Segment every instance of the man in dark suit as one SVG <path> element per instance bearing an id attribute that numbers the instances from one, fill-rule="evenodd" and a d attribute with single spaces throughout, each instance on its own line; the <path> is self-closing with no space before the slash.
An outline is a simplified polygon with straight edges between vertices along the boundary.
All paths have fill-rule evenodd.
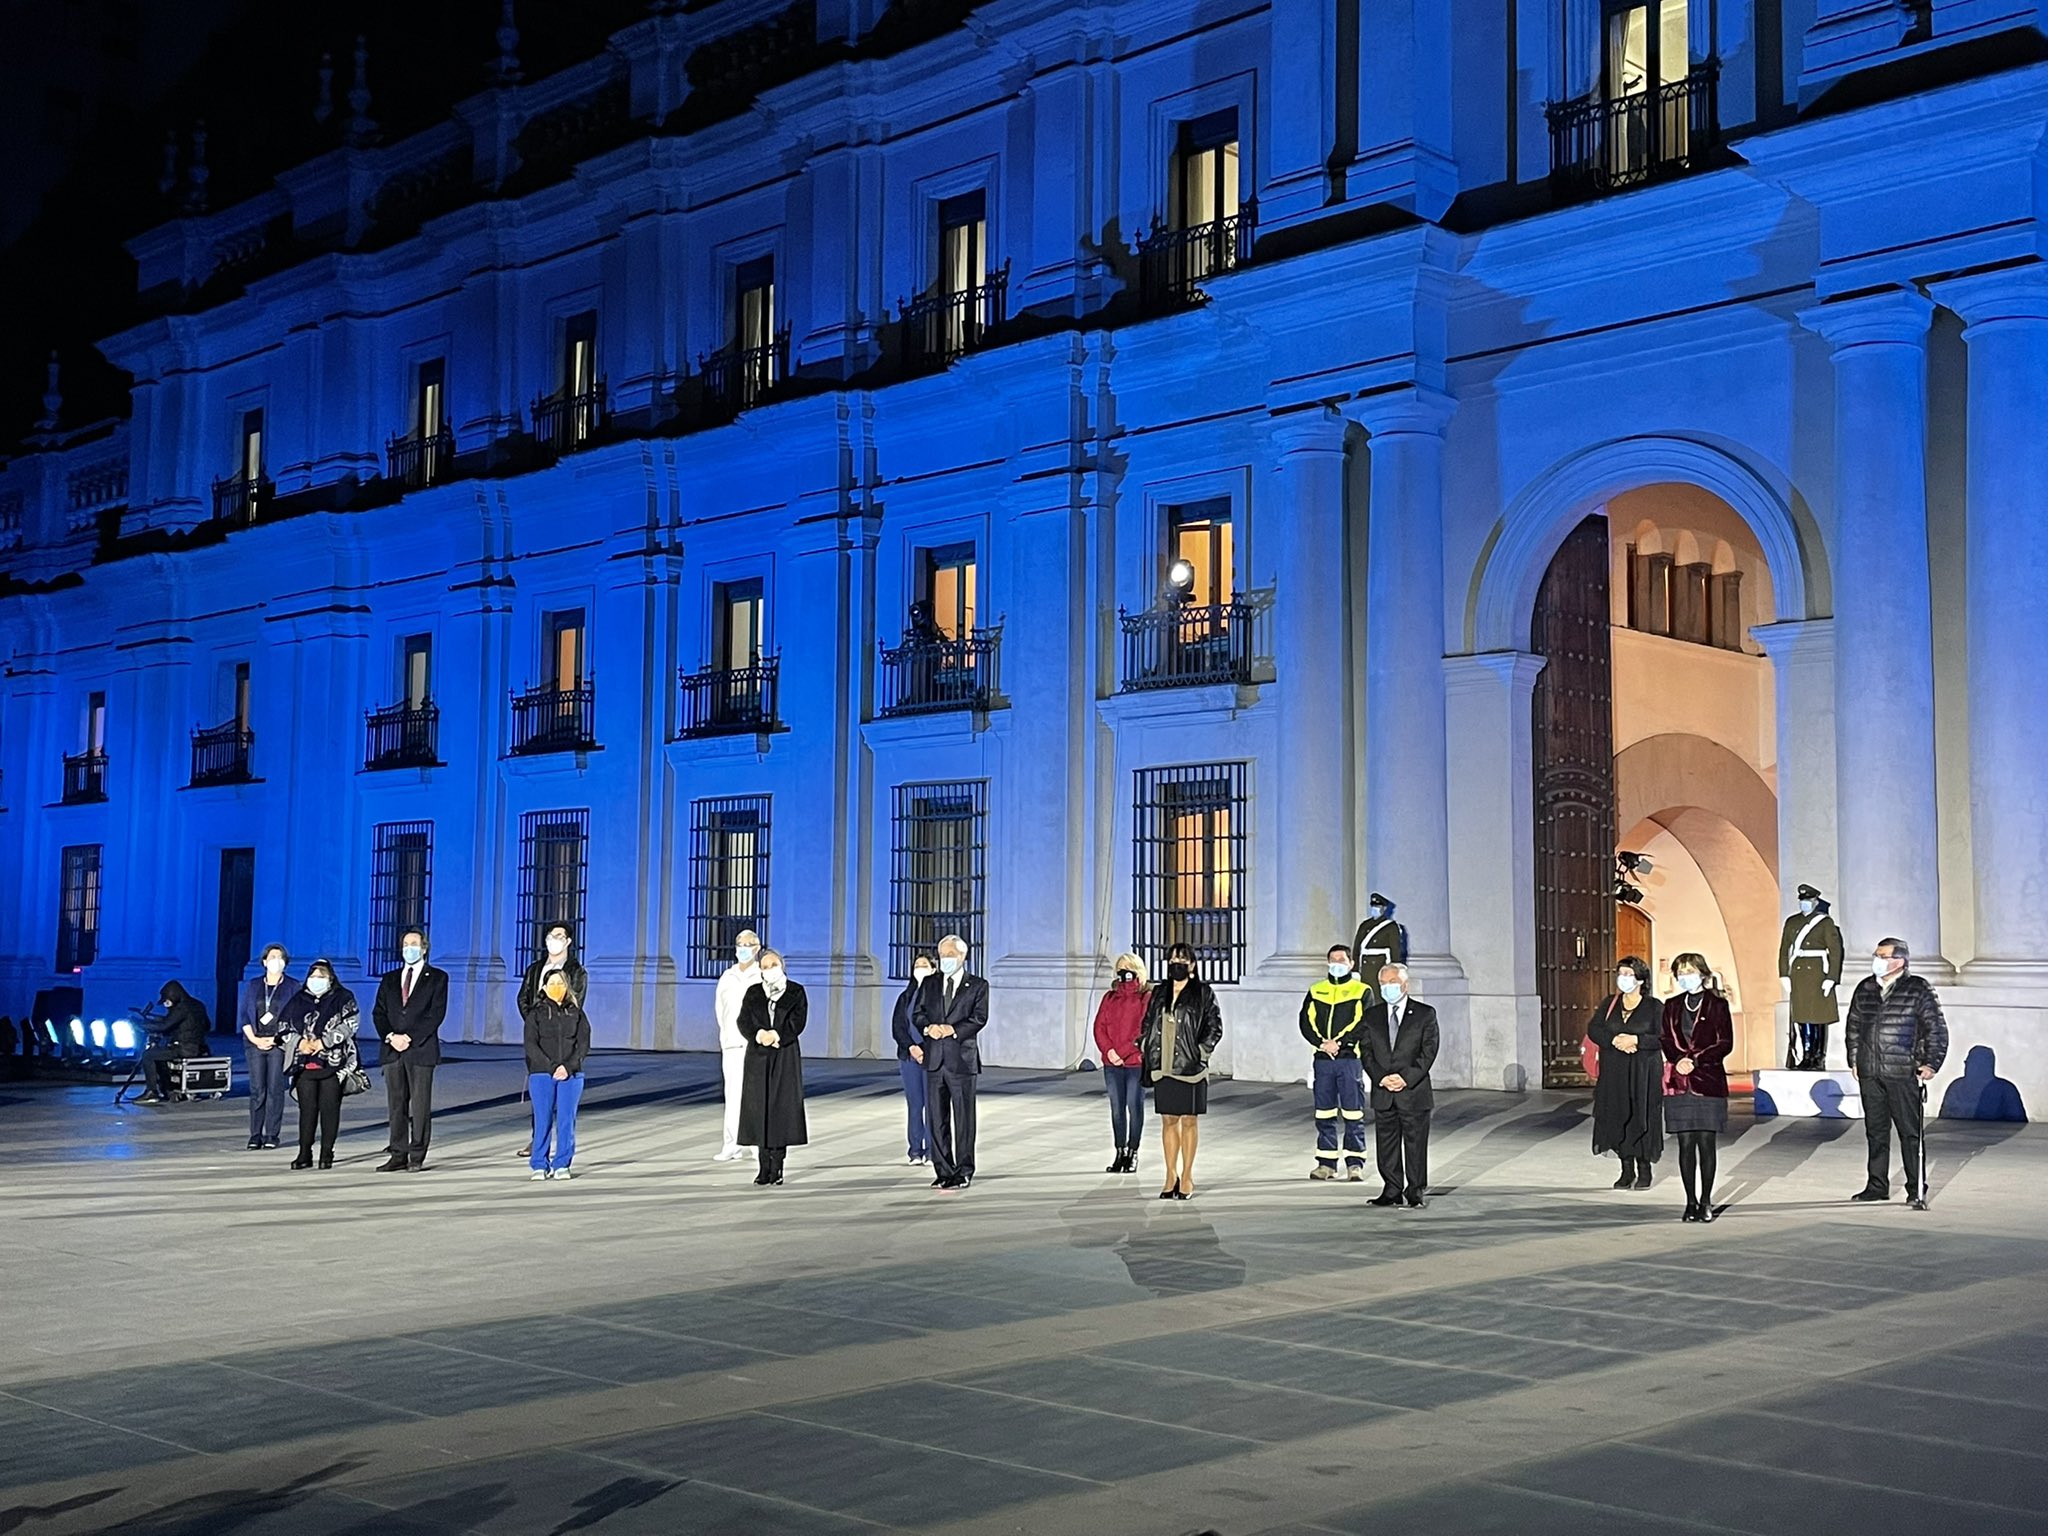
<path id="1" fill-rule="evenodd" d="M 448 974 L 427 963 L 425 934 L 413 928 L 401 935 L 401 965 L 382 976 L 373 1005 L 373 1022 L 381 1043 L 379 1062 L 386 1084 L 389 1115 L 387 1160 L 379 1166 L 379 1172 L 418 1171 L 424 1167 L 429 1143 L 433 1073 L 440 1060 L 439 1029 L 445 1017 L 448 999 Z"/>
<path id="2" fill-rule="evenodd" d="M 989 990 L 987 980 L 966 971 L 967 945 L 959 936 L 947 936 L 938 943 L 939 971 L 925 979 L 913 1005 L 912 1023 L 924 1039 L 912 1048 L 912 1057 L 926 1069 L 931 1158 L 935 1175 L 931 1187 L 953 1189 L 969 1187 L 975 1171 L 975 1087 L 980 1068 L 977 1039 L 988 1018 Z"/>
<path id="3" fill-rule="evenodd" d="M 1411 998 L 1408 967 L 1395 962 L 1378 970 L 1380 1000 L 1366 1013 L 1361 1051 L 1375 1119 L 1377 1161 L 1384 1189 L 1368 1203 L 1375 1206 L 1421 1208 L 1427 1204 L 1427 1143 L 1434 1095 L 1428 1074 L 1439 1049 L 1438 1022 L 1432 1006 Z"/>

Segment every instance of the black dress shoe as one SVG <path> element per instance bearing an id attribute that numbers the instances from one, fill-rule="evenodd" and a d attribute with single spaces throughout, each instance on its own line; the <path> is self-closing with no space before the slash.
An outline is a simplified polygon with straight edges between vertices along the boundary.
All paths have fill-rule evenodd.
<path id="1" fill-rule="evenodd" d="M 1886 1202 L 1889 1198 L 1889 1190 L 1873 1190 L 1866 1187 L 1850 1197 L 1851 1202 L 1866 1203 Z"/>
<path id="2" fill-rule="evenodd" d="M 1918 1211 L 1925 1211 L 1929 1209 L 1928 1201 L 1918 1196 L 1908 1198 L 1906 1204 L 1908 1209 Z"/>
<path id="3" fill-rule="evenodd" d="M 1383 1193 L 1381 1195 L 1373 1197 L 1367 1202 L 1370 1206 L 1385 1208 L 1397 1206 L 1401 1203 L 1401 1197 L 1393 1194 Z"/>
<path id="4" fill-rule="evenodd" d="M 1682 1222 L 1696 1222 L 1700 1220 L 1700 1209 L 1696 1202 L 1688 1200 L 1681 1218 Z"/>
<path id="5" fill-rule="evenodd" d="M 954 1187 L 963 1189 L 971 1186 L 973 1179 L 973 1173 L 964 1172 L 955 1176 Z"/>
<path id="6" fill-rule="evenodd" d="M 260 1149 L 262 1144 L 260 1138 L 252 1136 L 247 1142 L 247 1148 L 253 1150 Z"/>
<path id="7" fill-rule="evenodd" d="M 313 1159 L 309 1153 L 301 1153 L 288 1166 L 294 1170 L 310 1169 L 313 1165 Z"/>
<path id="8" fill-rule="evenodd" d="M 1426 1208 L 1429 1202 L 1425 1195 L 1416 1194 L 1405 1196 L 1406 1208 L 1415 1209 Z"/>
<path id="9" fill-rule="evenodd" d="M 408 1165 L 406 1159 L 402 1156 L 388 1157 L 375 1171 L 384 1172 L 406 1171 Z"/>
<path id="10" fill-rule="evenodd" d="M 334 1165 L 334 1157 L 330 1154 L 324 1154 L 319 1158 L 318 1165 L 321 1170 L 330 1170 Z"/>
<path id="11" fill-rule="evenodd" d="M 758 1173 L 752 1182 L 757 1186 L 766 1186 L 773 1182 L 769 1176 L 764 1173 Z"/>
<path id="12" fill-rule="evenodd" d="M 414 1162 L 408 1162 L 407 1171 L 415 1173 L 424 1171 L 426 1166 L 423 1160 Z"/>
<path id="13" fill-rule="evenodd" d="M 936 1189 L 953 1187 L 953 1176 L 941 1175 L 933 1178 L 928 1187 Z"/>
<path id="14" fill-rule="evenodd" d="M 1702 1224 L 1712 1223 L 1718 1219 L 1719 1211 L 1710 1203 L 1703 1203 L 1700 1207 L 1696 1220 Z"/>
<path id="15" fill-rule="evenodd" d="M 274 1150 L 279 1148 L 280 1144 L 278 1140 L 274 1139 L 265 1139 L 261 1144 L 263 1149 L 268 1150 Z"/>

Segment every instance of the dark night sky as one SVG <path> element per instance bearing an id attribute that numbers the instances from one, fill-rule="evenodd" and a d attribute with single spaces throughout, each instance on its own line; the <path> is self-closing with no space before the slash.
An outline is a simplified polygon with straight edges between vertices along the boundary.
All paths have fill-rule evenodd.
<path id="1" fill-rule="evenodd" d="M 288 5 L 252 0 L 0 0 L 0 243 L 0 292 L 9 296 L 0 329 L 0 445 L 29 431 L 40 408 L 44 359 L 54 346 L 64 359 L 67 426 L 125 411 L 125 379 L 99 361 L 92 342 L 138 319 L 133 266 L 120 242 L 171 216 L 157 185 L 168 131 L 185 137 L 196 119 L 208 124 L 212 206 L 217 210 L 262 187 L 276 172 L 331 148 L 346 107 L 355 35 L 368 37 L 372 114 L 388 139 L 441 119 L 450 105 L 484 86 L 499 15 L 499 0 L 320 0 Z M 527 79 L 599 50 L 606 35 L 645 12 L 641 0 L 519 0 L 516 12 Z M 317 67 L 323 49 L 334 54 L 336 115 L 324 128 L 313 121 Z"/>

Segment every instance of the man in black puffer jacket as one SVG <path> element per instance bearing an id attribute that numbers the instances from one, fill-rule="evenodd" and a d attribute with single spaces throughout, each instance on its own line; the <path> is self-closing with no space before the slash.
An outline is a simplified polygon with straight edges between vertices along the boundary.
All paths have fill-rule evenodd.
<path id="1" fill-rule="evenodd" d="M 1889 1199 L 1889 1134 L 1897 1127 L 1909 1207 L 1926 1210 L 1921 1170 L 1924 1085 L 1942 1067 L 1948 1049 L 1948 1034 L 1937 996 L 1928 981 L 1908 971 L 1908 946 L 1896 938 L 1885 938 L 1874 948 L 1872 975 L 1859 983 L 1850 1001 L 1846 1030 L 1848 1061 L 1859 1078 L 1868 1147 L 1867 1186 L 1851 1199 L 1870 1203 Z"/>

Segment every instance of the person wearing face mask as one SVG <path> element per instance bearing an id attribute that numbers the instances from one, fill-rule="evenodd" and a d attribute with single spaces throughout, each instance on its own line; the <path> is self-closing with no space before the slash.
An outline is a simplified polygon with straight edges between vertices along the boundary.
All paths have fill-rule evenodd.
<path id="1" fill-rule="evenodd" d="M 1116 958 L 1114 979 L 1101 998 L 1093 1025 L 1093 1038 L 1101 1059 L 1116 1152 L 1106 1173 L 1134 1174 L 1143 1128 L 1144 1106 L 1140 1041 L 1148 1002 L 1145 966 L 1138 956 L 1127 952 Z"/>
<path id="2" fill-rule="evenodd" d="M 738 1021 L 746 993 L 760 981 L 760 937 L 750 928 L 739 933 L 735 939 L 734 962 L 721 973 L 714 994 L 714 1013 L 718 1030 L 723 1080 L 724 1105 L 721 1147 L 712 1160 L 726 1162 L 741 1159 L 752 1148 L 741 1145 L 739 1133 L 740 1106 L 747 1042 Z"/>
<path id="3" fill-rule="evenodd" d="M 1650 993 L 1651 969 L 1640 957 L 1630 956 L 1620 960 L 1615 978 L 1616 992 L 1596 1011 L 1586 1031 L 1599 1050 L 1599 1067 L 1593 1095 L 1593 1150 L 1596 1155 L 1612 1150 L 1620 1158 L 1621 1172 L 1614 1189 L 1649 1189 L 1653 1168 L 1663 1150 L 1661 1012 Z"/>
<path id="4" fill-rule="evenodd" d="M 1724 1062 L 1733 1045 L 1732 1017 L 1705 956 L 1695 952 L 1678 954 L 1671 967 L 1678 992 L 1662 1006 L 1659 1041 L 1665 1064 L 1662 1090 L 1665 1131 L 1677 1139 L 1680 1172 L 1686 1196 L 1683 1221 L 1710 1223 L 1719 1215 L 1711 1200 L 1717 1168 L 1717 1136 L 1726 1127 L 1728 1086 Z"/>
<path id="5" fill-rule="evenodd" d="M 387 1091 L 389 1126 L 386 1159 L 379 1172 L 420 1171 L 424 1168 L 430 1138 L 433 1074 L 441 1056 L 438 1036 L 448 1005 L 448 973 L 427 963 L 425 934 L 415 927 L 401 934 L 400 965 L 382 976 L 373 1003 L 373 1024 L 381 1042 L 379 1060 Z"/>
<path id="6" fill-rule="evenodd" d="M 1887 1202 L 1890 1191 L 1889 1159 L 1891 1131 L 1897 1128 L 1908 1207 L 1926 1211 L 1928 1198 L 1923 1150 L 1925 1086 L 1945 1063 L 1949 1037 L 1938 997 L 1929 982 L 1909 970 L 1909 951 L 1905 941 L 1889 936 L 1875 946 L 1868 977 L 1859 982 L 1850 1000 L 1845 1038 L 1851 1068 L 1857 1075 L 1861 1092 L 1868 1156 L 1866 1185 L 1850 1198 L 1859 1202 Z"/>
<path id="7" fill-rule="evenodd" d="M 959 935 L 949 935 L 938 942 L 939 969 L 918 990 L 911 1021 L 924 1038 L 919 1048 L 927 1075 L 928 1109 L 934 1189 L 963 1189 L 970 1186 L 975 1172 L 976 1112 L 976 1080 L 980 1072 L 978 1037 L 988 1020 L 990 991 L 986 980 L 967 971 L 967 944 Z"/>
<path id="8" fill-rule="evenodd" d="M 591 1040 L 590 1024 L 579 1002 L 572 995 L 566 975 L 559 969 L 547 974 L 534 1005 L 524 1013 L 524 1051 L 528 1074 L 528 1090 L 533 1109 L 533 1134 L 528 1157 L 532 1181 L 566 1180 L 572 1177 L 577 1112 L 584 1086 L 584 1067 Z"/>
<path id="9" fill-rule="evenodd" d="M 1348 1182 L 1363 1182 L 1365 1161 L 1364 1118 L 1365 1107 L 1364 1076 L 1358 1048 L 1369 990 L 1353 968 L 1350 949 L 1338 943 L 1327 950 L 1327 978 L 1309 987 L 1299 1014 L 1299 1029 L 1312 1048 L 1312 1081 L 1316 1139 L 1315 1163 L 1308 1177 L 1322 1182 L 1336 1179 L 1341 1150 Z"/>
<path id="10" fill-rule="evenodd" d="M 141 1053 L 149 1090 L 135 1102 L 149 1104 L 165 1102 L 172 1092 L 171 1062 L 208 1055 L 209 1018 L 203 1005 L 175 979 L 165 982 L 159 1001 L 165 1012 L 161 1019 L 148 1021 L 149 1040 Z"/>
<path id="11" fill-rule="evenodd" d="M 921 952 L 913 957 L 911 979 L 895 1002 L 892 1017 L 892 1031 L 907 1108 L 907 1162 L 914 1167 L 929 1162 L 928 1097 L 922 1036 L 913 1019 L 917 992 L 936 970 L 934 959 Z"/>
<path id="12" fill-rule="evenodd" d="M 1408 942 L 1405 927 L 1394 918 L 1394 903 L 1380 892 L 1374 891 L 1368 896 L 1368 915 L 1358 926 L 1350 951 L 1355 972 L 1365 984 L 1368 1004 L 1376 1000 L 1375 986 L 1378 973 L 1384 966 L 1405 963 L 1408 957 Z"/>
<path id="13" fill-rule="evenodd" d="M 739 1133 L 743 1143 L 759 1148 L 756 1186 L 782 1185 L 787 1148 L 807 1144 L 802 1063 L 798 1041 L 807 1021 L 807 994 L 801 985 L 788 978 L 782 957 L 770 948 L 759 954 L 759 981 L 748 990 L 741 1004 L 740 1027 L 746 1039 Z"/>
<path id="14" fill-rule="evenodd" d="M 1143 1028 L 1141 1051 L 1147 1081 L 1153 1086 L 1155 1114 L 1159 1115 L 1167 1181 L 1158 1198 L 1187 1200 L 1195 1194 L 1192 1172 L 1199 1141 L 1200 1118 L 1205 1115 L 1210 1062 L 1223 1034 L 1223 1023 L 1214 990 L 1196 974 L 1196 957 L 1191 945 L 1179 941 L 1168 948 L 1166 975 L 1151 991 Z"/>
<path id="15" fill-rule="evenodd" d="M 547 976 L 559 972 L 565 977 L 571 997 L 580 1008 L 587 998 L 587 973 L 573 953 L 571 932 L 567 925 L 555 922 L 544 930 L 541 955 L 526 967 L 517 997 L 517 1005 L 522 1021 L 540 996 L 542 986 Z M 518 1155 L 523 1159 L 530 1158 L 532 1147 L 530 1142 L 521 1148 Z"/>
<path id="16" fill-rule="evenodd" d="M 1809 883 L 1797 887 L 1798 911 L 1784 919 L 1778 967 L 1789 1001 L 1789 1029 L 1786 1063 L 1787 1070 L 1824 1071 L 1829 1028 L 1839 1020 L 1839 987 L 1844 967 L 1843 938 L 1820 891 Z"/>
<path id="17" fill-rule="evenodd" d="M 316 1128 L 320 1142 L 319 1167 L 331 1169 L 346 1075 L 356 1072 L 359 1062 L 355 1036 L 360 1018 L 354 994 L 339 982 L 329 961 L 320 958 L 311 965 L 299 996 L 287 1006 L 278 1042 L 289 1063 L 287 1072 L 300 1106 L 298 1155 L 290 1166 L 299 1170 L 313 1166 L 313 1147 Z"/>
<path id="18" fill-rule="evenodd" d="M 275 1149 L 280 1141 L 285 1097 L 284 1074 L 286 1061 L 276 1042 L 284 1010 L 299 991 L 300 983 L 288 975 L 289 956 L 281 944 L 269 944 L 261 951 L 262 974 L 245 982 L 238 1001 L 237 1026 L 244 1043 L 246 1075 L 250 1092 L 250 1122 L 248 1149 Z"/>
<path id="19" fill-rule="evenodd" d="M 1433 1007 L 1413 997 L 1409 969 L 1404 963 L 1385 964 L 1378 973 L 1379 1001 L 1366 1011 L 1362 1055 L 1375 1121 L 1376 1160 L 1383 1188 L 1369 1203 L 1381 1207 L 1423 1208 L 1428 1203 L 1428 1138 L 1434 1091 L 1429 1074 L 1439 1048 L 1439 1026 Z"/>

